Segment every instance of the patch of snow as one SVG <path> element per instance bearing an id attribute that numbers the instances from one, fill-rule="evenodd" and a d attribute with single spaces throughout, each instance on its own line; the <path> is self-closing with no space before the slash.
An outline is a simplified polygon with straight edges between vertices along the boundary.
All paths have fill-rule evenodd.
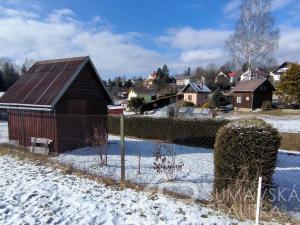
<path id="1" fill-rule="evenodd" d="M 0 121 L 0 143 L 7 143 L 8 141 L 8 122 L 6 121 Z"/>
<path id="2" fill-rule="evenodd" d="M 235 114 L 226 114 L 216 117 L 219 119 L 229 119 L 231 120 L 245 118 L 260 118 L 271 124 L 274 127 L 280 132 L 295 133 L 300 133 L 300 116 L 278 116 L 258 115 L 253 115 Z"/>
<path id="3" fill-rule="evenodd" d="M 0 159 L 0 223 L 8 225 L 23 224 L 85 224 L 160 224 L 254 224 L 250 221 L 240 221 L 230 218 L 225 214 L 216 212 L 211 209 L 194 204 L 186 204 L 177 200 L 160 195 L 134 191 L 129 189 L 121 190 L 103 185 L 87 179 L 77 177 L 73 175 L 64 175 L 44 165 L 35 165 L 14 159 L 3 155 Z"/>
<path id="4" fill-rule="evenodd" d="M 212 198 L 211 194 L 213 189 L 214 173 L 214 161 L 213 150 L 209 149 L 183 146 L 179 145 L 163 144 L 175 149 L 177 155 L 176 160 L 182 160 L 184 164 L 182 171 L 178 173 L 175 182 L 167 181 L 167 177 L 162 174 L 157 174 L 153 167 L 154 157 L 153 152 L 158 143 L 154 141 L 136 139 L 132 138 L 125 138 L 125 148 L 126 154 L 125 158 L 126 174 L 126 179 L 135 183 L 142 184 L 146 184 L 152 187 L 156 187 L 176 192 L 190 197 L 194 199 L 209 200 Z M 106 149 L 108 156 L 108 166 L 99 167 L 99 152 L 94 148 L 83 148 L 79 149 L 59 155 L 56 160 L 63 164 L 68 164 L 80 169 L 102 176 L 106 176 L 118 180 L 120 179 L 120 155 L 119 151 L 120 141 L 118 136 L 109 135 L 109 143 Z M 282 210 L 286 211 L 300 220 L 300 209 L 298 208 L 300 204 L 300 155 L 291 154 L 281 150 L 278 155 L 278 160 L 273 179 L 277 191 L 288 188 L 284 193 L 287 200 L 294 189 L 299 197 L 299 202 L 295 197 L 296 201 L 291 201 L 282 199 L 275 202 Z M 141 174 L 138 174 L 138 155 L 141 154 Z"/>
<path id="5" fill-rule="evenodd" d="M 125 160 L 126 170 L 126 179 L 135 183 L 151 185 L 159 185 L 160 188 L 165 188 L 172 191 L 176 191 L 181 194 L 188 194 L 188 196 L 200 199 L 209 199 L 212 191 L 213 179 L 213 153 L 211 149 L 200 148 L 177 145 L 172 145 L 153 141 L 149 141 L 131 138 L 126 138 L 125 144 L 126 154 Z M 76 168 L 93 173 L 100 176 L 106 176 L 116 180 L 120 180 L 120 137 L 112 135 L 109 135 L 108 144 L 102 152 L 107 152 L 108 156 L 108 166 L 100 167 L 99 160 L 99 150 L 90 147 L 82 148 L 61 154 L 56 158 L 60 163 L 70 165 Z M 153 168 L 153 164 L 155 160 L 154 151 L 157 146 L 159 146 L 163 149 L 166 148 L 174 150 L 176 153 L 176 161 L 183 161 L 184 165 L 181 171 L 177 175 L 175 183 L 166 182 L 168 177 L 164 174 L 158 174 Z M 138 175 L 138 155 L 141 154 L 141 173 Z"/>

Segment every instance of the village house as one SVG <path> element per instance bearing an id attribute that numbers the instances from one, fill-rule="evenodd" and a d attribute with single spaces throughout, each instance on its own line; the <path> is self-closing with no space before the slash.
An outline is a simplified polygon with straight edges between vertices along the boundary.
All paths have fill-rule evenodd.
<path id="1" fill-rule="evenodd" d="M 10 87 L 0 99 L 0 108 L 8 109 L 8 117 L 9 139 L 10 143 L 28 147 L 33 147 L 33 140 L 41 139 L 45 139 L 49 140 L 48 145 L 49 151 L 58 153 L 88 145 L 87 140 L 94 135 L 95 129 L 100 123 L 103 127 L 101 136 L 107 135 L 105 126 L 106 126 L 107 105 L 113 102 L 89 56 L 72 58 L 49 60 L 36 62 L 14 85 Z"/>
<path id="2" fill-rule="evenodd" d="M 155 80 L 158 79 L 158 75 L 156 71 L 155 71 L 149 75 L 144 81 L 143 86 L 148 87 L 146 88 L 151 88 L 149 87 L 153 86 Z"/>
<path id="3" fill-rule="evenodd" d="M 285 62 L 282 64 L 274 70 L 270 72 L 270 76 L 272 77 L 275 82 L 281 81 L 280 80 L 282 75 L 284 75 L 291 66 L 292 65 L 296 63 L 289 62 Z"/>
<path id="4" fill-rule="evenodd" d="M 191 80 L 190 81 L 190 77 L 187 76 L 183 74 L 184 75 L 176 75 L 175 77 L 176 81 L 176 85 L 179 86 L 184 86 L 188 84 Z"/>
<path id="5" fill-rule="evenodd" d="M 249 111 L 254 110 L 258 108 L 262 108 L 263 102 L 268 101 L 272 102 L 272 98 L 273 92 L 275 89 L 271 82 L 267 79 L 259 79 L 257 80 L 253 80 L 243 81 L 239 82 L 237 86 L 236 86 L 232 89 L 233 101 L 233 106 L 235 110 L 245 111 Z"/>
<path id="6" fill-rule="evenodd" d="M 201 83 L 188 83 L 182 90 L 178 95 L 177 93 L 177 99 L 178 101 L 182 101 L 191 102 L 197 107 L 201 106 L 202 104 L 208 101 L 209 93 L 210 95 L 211 91 L 205 84 Z"/>
<path id="7" fill-rule="evenodd" d="M 157 91 L 154 89 L 148 88 L 150 89 L 143 87 L 132 87 L 129 92 L 128 95 L 128 100 L 135 97 L 143 98 L 145 103 L 147 103 L 156 99 L 157 97 Z"/>
<path id="8" fill-rule="evenodd" d="M 266 69 L 261 68 L 257 68 L 254 70 L 248 70 L 241 74 L 240 80 L 242 81 L 253 80 L 261 79 L 265 79 L 269 78 L 270 75 L 269 75 L 268 71 L 264 70 Z"/>

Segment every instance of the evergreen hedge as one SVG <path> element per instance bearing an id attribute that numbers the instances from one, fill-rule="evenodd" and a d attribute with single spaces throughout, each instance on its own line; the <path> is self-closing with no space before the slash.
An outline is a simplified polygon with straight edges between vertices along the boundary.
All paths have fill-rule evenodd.
<path id="1" fill-rule="evenodd" d="M 137 116 L 124 117 L 125 134 L 126 136 L 147 139 L 165 141 L 172 143 L 190 146 L 200 147 L 213 148 L 215 141 L 216 135 L 219 128 L 223 126 L 229 122 L 226 120 L 215 120 L 211 119 L 199 120 L 187 120 L 168 118 L 156 118 Z M 108 133 L 118 135 L 120 134 L 120 117 L 116 116 L 108 116 Z"/>
<path id="2" fill-rule="evenodd" d="M 267 123 L 260 119 L 239 119 L 241 120 L 236 120 L 229 123 L 220 129 L 217 134 L 214 153 L 215 182 L 214 185 L 215 191 L 219 191 L 228 188 L 233 179 L 234 180 L 246 179 L 248 181 L 252 181 L 257 182 L 258 176 L 262 176 L 264 184 L 271 184 L 272 180 L 272 176 L 276 165 L 277 155 L 280 144 L 280 136 L 277 130 Z M 246 174 L 247 177 L 241 177 Z"/>

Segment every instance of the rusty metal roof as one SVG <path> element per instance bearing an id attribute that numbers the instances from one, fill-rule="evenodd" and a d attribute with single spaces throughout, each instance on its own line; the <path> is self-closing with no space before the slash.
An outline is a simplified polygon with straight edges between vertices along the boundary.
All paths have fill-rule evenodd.
<path id="1" fill-rule="evenodd" d="M 15 106 L 31 107 L 52 108 L 58 101 L 86 64 L 89 60 L 93 66 L 93 64 L 88 56 L 80 57 L 39 61 L 34 64 L 14 85 L 10 87 L 0 99 L 0 106 L 3 107 L 7 106 L 7 108 Z M 102 81 L 96 70 L 95 70 L 101 82 Z"/>
<path id="2" fill-rule="evenodd" d="M 243 81 L 239 82 L 237 86 L 235 86 L 232 90 L 232 92 L 253 92 L 260 86 L 265 82 L 269 82 L 272 87 L 273 87 L 274 91 L 275 89 L 271 83 L 266 79 L 256 79 L 258 80 L 253 80 Z"/>

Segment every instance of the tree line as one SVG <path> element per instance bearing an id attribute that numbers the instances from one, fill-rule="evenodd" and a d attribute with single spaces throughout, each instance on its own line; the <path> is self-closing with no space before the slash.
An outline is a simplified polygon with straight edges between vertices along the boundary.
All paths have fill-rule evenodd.
<path id="1" fill-rule="evenodd" d="M 4 92 L 14 84 L 29 68 L 32 64 L 32 63 L 34 61 L 27 59 L 20 65 L 17 64 L 10 59 L 8 58 L 0 58 L 0 92 Z"/>

